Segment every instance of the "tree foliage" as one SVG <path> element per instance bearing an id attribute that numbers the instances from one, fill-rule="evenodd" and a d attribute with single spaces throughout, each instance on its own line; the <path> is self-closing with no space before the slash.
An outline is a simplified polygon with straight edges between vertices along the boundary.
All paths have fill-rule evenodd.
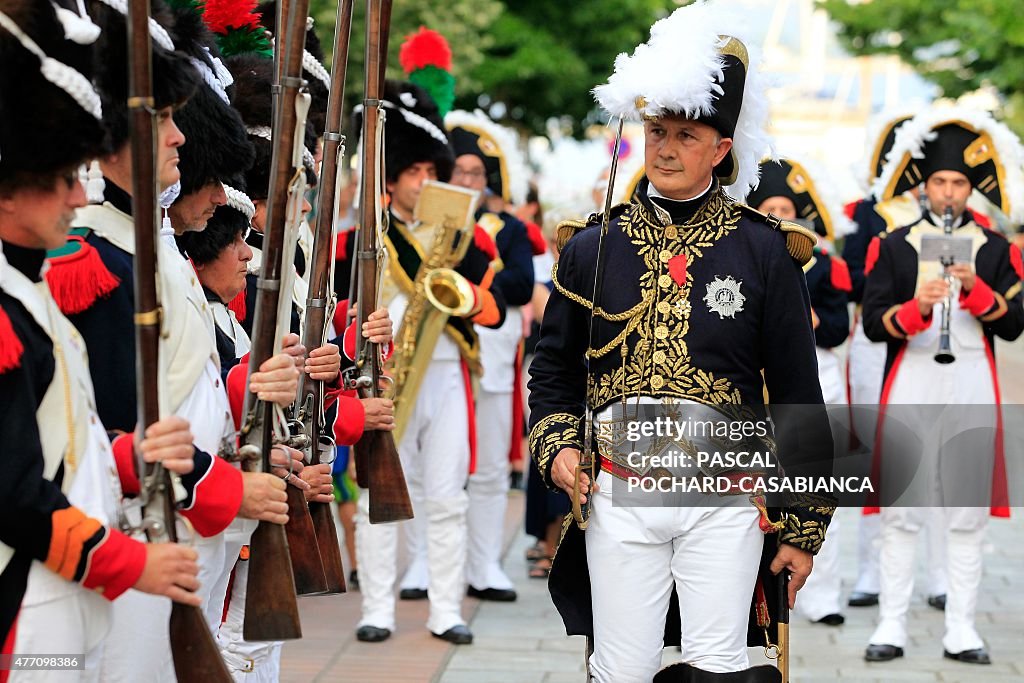
<path id="1" fill-rule="evenodd" d="M 402 77 L 396 54 L 403 38 L 423 25 L 443 33 L 451 45 L 458 107 L 472 108 L 493 103 L 502 103 L 507 122 L 542 133 L 549 117 L 562 117 L 571 122 L 577 133 L 595 108 L 590 90 L 609 76 L 615 56 L 647 39 L 650 24 L 687 0 L 587 0 L 583 2 L 542 2 L 535 0 L 401 0 L 394 2 L 389 50 L 389 77 Z M 361 98 L 365 42 L 364 5 L 357 1 L 354 11 L 346 93 L 351 106 Z M 333 37 L 337 0 L 311 0 L 311 13 L 316 20 L 316 29 L 329 55 Z"/>
<path id="2" fill-rule="evenodd" d="M 856 54 L 894 54 L 940 88 L 945 96 L 956 97 L 984 86 L 994 87 L 1007 101 L 1006 115 L 1021 110 L 1021 97 L 1024 92 L 1024 22 L 1021 17 L 1021 3 L 1004 0 L 878 0 L 854 3 L 847 0 L 818 0 L 820 4 L 840 26 L 840 37 L 846 47 Z"/>

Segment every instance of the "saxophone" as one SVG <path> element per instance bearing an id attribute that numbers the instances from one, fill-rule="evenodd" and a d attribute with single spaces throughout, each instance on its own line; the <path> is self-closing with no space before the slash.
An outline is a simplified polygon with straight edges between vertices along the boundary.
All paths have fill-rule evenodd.
<path id="1" fill-rule="evenodd" d="M 473 238 L 473 210 L 478 194 L 441 183 L 429 182 L 424 185 L 416 212 L 417 219 L 435 226 L 431 245 L 416 274 L 414 287 L 396 334 L 395 347 L 389 368 L 394 385 L 395 441 L 400 443 L 433 352 L 450 316 L 466 317 L 474 313 L 475 299 L 472 286 L 467 279 L 453 270 L 464 257 Z"/>

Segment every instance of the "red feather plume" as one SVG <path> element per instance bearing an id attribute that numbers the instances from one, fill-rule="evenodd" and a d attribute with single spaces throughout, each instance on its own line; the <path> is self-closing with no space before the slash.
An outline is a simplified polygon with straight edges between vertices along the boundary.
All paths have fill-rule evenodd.
<path id="1" fill-rule="evenodd" d="M 203 20 L 212 32 L 222 35 L 226 34 L 229 29 L 238 29 L 246 27 L 253 28 L 260 26 L 260 15 L 254 12 L 257 5 L 257 0 L 206 0 L 203 4 Z"/>
<path id="2" fill-rule="evenodd" d="M 407 74 L 430 65 L 449 72 L 451 68 L 452 53 L 447 40 L 439 33 L 421 26 L 417 32 L 408 36 L 400 49 L 399 60 L 403 70 Z"/>

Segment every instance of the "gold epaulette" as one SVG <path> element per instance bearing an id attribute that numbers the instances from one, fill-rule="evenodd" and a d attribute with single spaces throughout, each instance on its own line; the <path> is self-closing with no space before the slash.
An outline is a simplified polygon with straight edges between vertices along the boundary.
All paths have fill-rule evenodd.
<path id="1" fill-rule="evenodd" d="M 795 223 L 783 220 L 771 214 L 767 214 L 741 203 L 735 205 L 746 215 L 753 220 L 764 223 L 775 230 L 781 231 L 785 237 L 787 250 L 791 257 L 803 266 L 811 259 L 814 246 L 818 243 L 816 233 Z"/>
<path id="2" fill-rule="evenodd" d="M 562 251 L 570 239 L 576 234 L 586 228 L 602 225 L 603 212 L 594 212 L 589 215 L 585 221 L 575 220 L 566 220 L 559 223 L 556 228 L 556 245 L 559 251 Z M 622 212 L 626 208 L 630 206 L 629 202 L 625 202 L 612 206 L 609 218 L 614 218 L 617 214 Z"/>

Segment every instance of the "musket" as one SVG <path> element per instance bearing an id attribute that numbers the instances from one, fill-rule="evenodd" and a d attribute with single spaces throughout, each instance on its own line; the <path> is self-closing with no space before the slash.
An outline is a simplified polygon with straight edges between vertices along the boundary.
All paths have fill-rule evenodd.
<path id="1" fill-rule="evenodd" d="M 352 275 L 357 287 L 349 295 L 354 295 L 357 307 L 356 324 L 357 334 L 377 305 L 381 252 L 380 233 L 387 219 L 381 204 L 383 178 L 382 155 L 383 111 L 380 100 L 383 90 L 391 9 L 391 0 L 367 0 L 365 95 L 363 107 L 360 214 L 354 266 L 359 271 Z M 399 455 L 391 431 L 366 430 L 354 448 L 357 475 L 360 485 L 368 489 L 369 501 L 369 522 L 374 523 L 412 519 L 413 511 Z M 346 377 L 346 387 L 357 390 L 361 398 L 379 397 L 381 393 L 381 359 L 379 346 L 360 336 L 358 340 L 355 367 Z"/>
<path id="2" fill-rule="evenodd" d="M 336 199 L 343 178 L 338 169 L 346 151 L 342 132 L 344 93 L 349 47 L 353 0 L 340 0 L 337 13 L 330 88 L 324 139 L 312 257 L 309 293 L 306 303 L 303 345 L 308 349 L 318 348 L 326 341 L 328 324 L 333 316 L 336 304 L 333 292 L 332 272 Z M 309 507 L 329 594 L 345 592 L 346 584 L 340 549 L 331 504 L 311 502 Z M 321 462 L 321 448 L 326 447 L 333 451 L 335 445 L 333 439 L 323 433 L 325 425 L 323 406 L 324 394 L 323 382 L 303 376 L 299 390 L 298 415 L 308 438 L 307 455 L 309 463 L 316 465 Z"/>
<path id="3" fill-rule="evenodd" d="M 297 220 L 302 204 L 305 180 L 302 158 L 303 139 L 299 126 L 303 126 L 309 101 L 301 74 L 308 0 L 291 0 L 286 23 L 275 40 L 275 48 L 284 64 L 282 77 L 274 87 L 279 93 L 274 112 L 272 164 L 262 265 L 258 281 L 249 369 L 250 375 L 272 356 L 280 343 L 280 314 L 283 270 L 293 264 L 283 262 L 286 225 Z M 301 631 L 289 541 L 283 526 L 261 520 L 250 541 L 250 556 L 243 636 L 246 640 L 280 640 L 301 638 Z M 264 472 L 271 472 L 271 450 L 274 444 L 276 414 L 274 405 L 247 394 L 245 418 L 241 432 L 244 454 L 258 454 Z M 302 492 L 289 485 L 289 519 L 309 515 Z M 292 515 L 294 491 L 301 497 L 301 515 Z"/>
<path id="4" fill-rule="evenodd" d="M 159 305 L 157 283 L 157 228 L 160 224 L 158 217 L 156 160 L 155 149 L 156 133 L 149 26 L 149 0 L 131 0 L 128 7 L 127 36 L 130 61 L 128 106 L 131 113 L 131 146 L 133 173 L 132 190 L 135 226 L 134 294 L 136 309 L 135 318 L 138 425 L 137 443 L 148 427 L 160 419 L 159 396 L 159 343 L 162 313 Z M 177 679 L 183 681 L 209 681 L 230 683 L 231 679 L 204 616 L 198 607 L 173 602 L 169 625 L 171 649 Z M 149 463 L 138 467 L 143 474 L 142 506 L 142 527 L 150 542 L 177 542 L 176 505 L 183 493 L 180 481 L 159 463 Z"/>

